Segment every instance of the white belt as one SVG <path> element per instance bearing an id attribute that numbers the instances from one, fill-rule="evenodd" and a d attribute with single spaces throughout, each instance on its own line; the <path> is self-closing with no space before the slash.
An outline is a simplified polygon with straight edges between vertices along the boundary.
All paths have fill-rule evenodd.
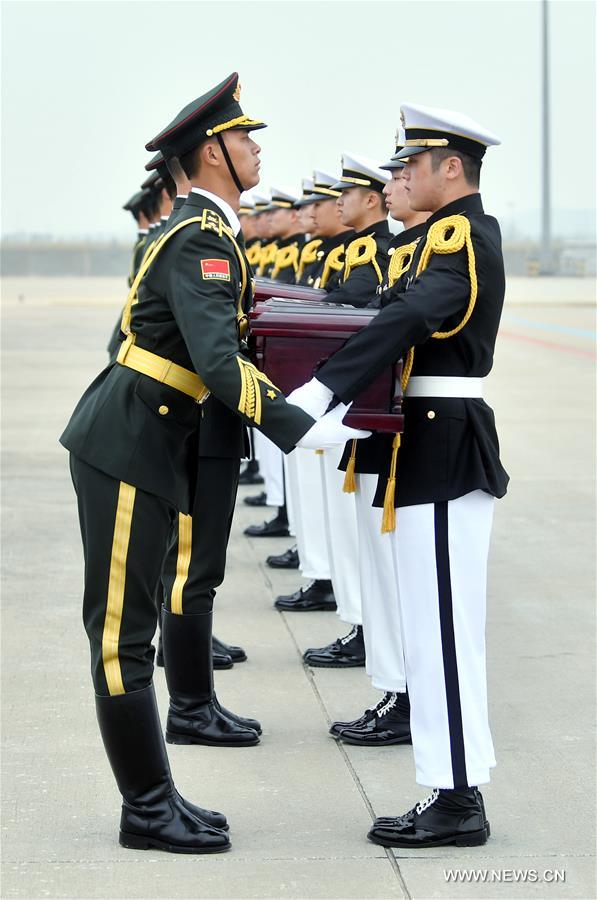
<path id="1" fill-rule="evenodd" d="M 482 398 L 484 378 L 475 377 L 427 376 L 414 376 L 409 379 L 405 393 L 405 397 L 429 397 L 464 398 Z"/>

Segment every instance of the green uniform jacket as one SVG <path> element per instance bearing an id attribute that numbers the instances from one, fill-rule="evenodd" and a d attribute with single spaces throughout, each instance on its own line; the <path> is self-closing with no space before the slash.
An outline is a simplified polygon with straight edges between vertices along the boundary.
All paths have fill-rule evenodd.
<path id="1" fill-rule="evenodd" d="M 246 422 L 258 428 L 287 453 L 313 424 L 313 419 L 298 408 L 287 404 L 281 392 L 256 370 L 242 352 L 236 318 L 241 294 L 242 268 L 232 241 L 219 227 L 223 221 L 216 204 L 198 194 L 191 194 L 186 203 L 205 221 L 186 226 L 169 241 L 147 273 L 138 291 L 139 301 L 133 308 L 131 330 L 136 336 L 136 345 L 197 373 L 214 396 Z M 107 474 L 168 500 L 183 513 L 191 511 L 197 462 L 201 406 L 183 393 L 117 363 L 106 368 L 86 390 L 60 440 L 75 455 Z M 245 310 L 251 305 L 250 277 L 242 299 Z"/>

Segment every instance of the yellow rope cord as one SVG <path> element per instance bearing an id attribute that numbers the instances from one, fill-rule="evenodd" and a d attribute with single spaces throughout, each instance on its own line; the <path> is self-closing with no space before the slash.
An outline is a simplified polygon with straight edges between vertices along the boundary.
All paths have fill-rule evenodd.
<path id="1" fill-rule="evenodd" d="M 296 274 L 296 282 L 299 283 L 303 275 L 305 267 L 314 263 L 317 259 L 317 250 L 322 243 L 322 239 L 314 239 L 304 245 L 301 252 L 298 270 Z"/>
<path id="2" fill-rule="evenodd" d="M 388 286 L 392 287 L 402 275 L 406 273 L 410 267 L 419 238 L 417 240 L 409 244 L 396 248 L 390 259 L 388 270 Z"/>
<path id="3" fill-rule="evenodd" d="M 271 278 L 275 280 L 283 269 L 293 266 L 295 274 L 295 280 L 298 269 L 299 261 L 299 251 L 297 245 L 288 245 L 277 250 L 271 275 Z"/>
<path id="4" fill-rule="evenodd" d="M 371 264 L 375 270 L 378 280 L 378 285 L 384 279 L 376 259 L 377 247 L 376 241 L 372 235 L 367 235 L 351 242 L 347 247 L 345 260 L 343 280 L 345 283 L 353 269 L 362 265 Z"/>
<path id="5" fill-rule="evenodd" d="M 321 278 L 320 286 L 323 290 L 333 272 L 341 272 L 344 267 L 344 258 L 343 260 L 345 249 L 344 244 L 340 244 L 329 252 L 325 260 L 323 272 Z"/>

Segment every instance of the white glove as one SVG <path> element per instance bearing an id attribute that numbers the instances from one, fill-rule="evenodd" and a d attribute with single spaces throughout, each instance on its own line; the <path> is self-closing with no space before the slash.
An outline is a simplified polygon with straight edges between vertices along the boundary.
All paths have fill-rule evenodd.
<path id="1" fill-rule="evenodd" d="M 333 398 L 333 392 L 315 378 L 311 378 L 313 379 L 294 390 L 286 399 L 288 403 L 296 405 L 312 417 L 318 419 L 323 416 Z"/>
<path id="2" fill-rule="evenodd" d="M 345 443 L 350 440 L 369 437 L 372 432 L 350 428 L 343 424 L 342 420 L 346 414 L 350 405 L 339 404 L 335 409 L 320 418 L 298 442 L 296 447 L 315 450 L 320 449 L 325 450 Z"/>

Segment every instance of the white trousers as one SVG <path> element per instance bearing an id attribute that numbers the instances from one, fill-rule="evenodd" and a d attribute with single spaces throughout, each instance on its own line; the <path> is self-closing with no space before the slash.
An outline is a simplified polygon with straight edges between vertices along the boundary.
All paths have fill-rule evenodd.
<path id="1" fill-rule="evenodd" d="M 380 533 L 383 510 L 372 506 L 379 476 L 370 474 L 356 474 L 357 490 L 355 494 L 363 628 L 366 656 L 366 671 L 371 678 L 373 687 L 383 691 L 402 692 L 406 691 L 406 681 L 398 589 L 394 571 L 392 535 Z"/>
<path id="2" fill-rule="evenodd" d="M 488 721 L 485 640 L 487 562 L 495 498 L 479 490 L 455 500 L 396 509 L 396 530 L 391 534 L 394 568 L 400 606 L 407 681 L 411 705 L 411 729 L 417 781 L 429 787 L 448 788 L 479 785 L 489 781 L 489 770 L 496 764 Z"/>
<path id="3" fill-rule="evenodd" d="M 357 517 L 355 495 L 343 492 L 344 472 L 337 470 L 345 447 L 340 447 L 323 451 L 319 456 L 325 529 L 331 577 L 339 618 L 344 622 L 354 625 L 362 625 L 361 602 L 361 589 L 359 575 L 359 548 L 357 532 Z"/>
<path id="4" fill-rule="evenodd" d="M 292 513 L 301 573 L 307 579 L 330 579 L 330 569 L 325 532 L 324 515 L 321 494 L 321 475 L 319 458 L 315 451 L 297 448 L 284 457 L 287 496 Z"/>
<path id="5" fill-rule="evenodd" d="M 277 446 L 258 430 L 254 429 L 253 433 L 255 445 L 255 451 L 256 457 L 259 461 L 260 473 L 263 477 L 265 483 L 264 488 L 267 496 L 266 505 L 272 507 L 279 507 L 284 506 L 283 453 Z"/>

